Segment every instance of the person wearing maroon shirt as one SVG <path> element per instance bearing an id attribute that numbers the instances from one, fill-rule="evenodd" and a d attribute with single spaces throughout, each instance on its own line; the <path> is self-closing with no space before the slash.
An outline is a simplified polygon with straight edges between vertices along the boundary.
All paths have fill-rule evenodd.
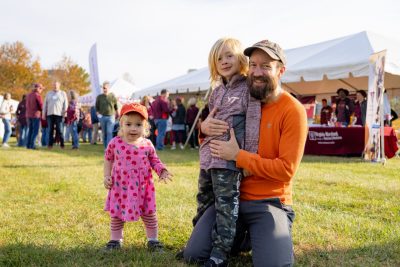
<path id="1" fill-rule="evenodd" d="M 196 105 L 197 100 L 194 97 L 189 99 L 188 103 L 188 107 L 186 115 L 186 123 L 188 126 L 189 132 L 195 122 L 197 115 L 199 111 L 198 107 Z M 197 148 L 199 148 L 199 144 L 198 139 L 199 132 L 197 127 L 195 127 L 192 133 L 189 138 L 189 142 L 192 149 Z"/>
<path id="2" fill-rule="evenodd" d="M 339 88 L 337 91 L 338 97 L 336 104 L 335 115 L 336 113 L 337 121 L 339 122 L 344 126 L 348 126 L 350 122 L 350 117 L 353 113 L 354 112 L 354 108 L 353 101 L 347 96 L 349 96 L 349 92 L 348 90 L 343 88 Z"/>
<path id="3" fill-rule="evenodd" d="M 154 118 L 154 122 L 158 133 L 156 139 L 156 149 L 159 150 L 163 150 L 164 148 L 164 140 L 166 132 L 169 113 L 170 112 L 168 99 L 169 93 L 166 89 L 162 89 L 160 93 L 161 95 L 157 97 L 157 98 L 152 104 L 152 109 Z"/>
<path id="4" fill-rule="evenodd" d="M 153 113 L 151 105 L 154 100 L 151 96 L 144 96 L 141 101 L 141 104 L 147 108 L 147 110 L 149 118 L 148 120 L 150 125 L 150 136 L 148 137 L 155 147 L 156 143 L 156 137 L 155 132 L 156 126 L 155 126 Z"/>
<path id="5" fill-rule="evenodd" d="M 327 104 L 327 100 L 326 99 L 322 99 L 322 107 L 320 115 L 320 124 L 323 125 L 328 125 L 329 120 L 330 121 L 333 109 L 332 108 L 332 107 Z"/>
<path id="6" fill-rule="evenodd" d="M 39 131 L 40 121 L 43 105 L 43 101 L 41 95 L 40 95 L 44 88 L 41 83 L 36 83 L 32 92 L 26 96 L 26 116 L 28 124 L 28 128 L 27 147 L 29 149 L 36 149 L 35 142 Z"/>

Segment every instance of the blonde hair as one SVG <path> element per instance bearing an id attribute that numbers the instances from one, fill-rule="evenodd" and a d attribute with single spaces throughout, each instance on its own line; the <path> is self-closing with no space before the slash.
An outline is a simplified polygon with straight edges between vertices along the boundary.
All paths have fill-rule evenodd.
<path id="1" fill-rule="evenodd" d="M 70 99 L 68 100 L 78 100 L 79 95 L 78 95 L 76 91 L 72 90 L 70 90 L 69 93 L 69 97 Z"/>
<path id="2" fill-rule="evenodd" d="M 147 96 L 143 96 L 140 103 L 141 104 L 145 106 L 146 106 L 146 103 L 150 104 L 150 97 L 146 95 Z"/>
<path id="3" fill-rule="evenodd" d="M 210 72 L 210 79 L 213 88 L 217 83 L 217 82 L 221 80 L 221 77 L 217 71 L 217 67 L 218 59 L 220 55 L 223 48 L 225 47 L 229 48 L 232 52 L 237 58 L 239 62 L 240 67 L 239 74 L 246 75 L 248 71 L 248 61 L 247 57 L 243 53 L 243 48 L 241 43 L 237 39 L 224 37 L 218 40 L 212 47 L 209 54 L 208 61 L 209 68 Z"/>
<path id="4" fill-rule="evenodd" d="M 134 112 L 130 112 L 121 116 L 119 124 L 118 136 L 123 137 L 123 122 L 125 122 L 128 118 L 133 116 L 134 115 L 140 116 L 142 119 L 144 132 L 143 137 L 148 137 L 150 134 L 150 127 L 151 129 L 150 123 L 139 114 L 140 113 Z"/>

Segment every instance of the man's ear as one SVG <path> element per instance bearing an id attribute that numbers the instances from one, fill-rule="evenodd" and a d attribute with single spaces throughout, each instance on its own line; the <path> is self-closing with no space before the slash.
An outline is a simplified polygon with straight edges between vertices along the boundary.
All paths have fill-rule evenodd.
<path id="1" fill-rule="evenodd" d="M 287 67 L 283 66 L 279 68 L 279 78 L 281 78 L 281 77 L 284 73 L 286 69 L 286 68 Z"/>

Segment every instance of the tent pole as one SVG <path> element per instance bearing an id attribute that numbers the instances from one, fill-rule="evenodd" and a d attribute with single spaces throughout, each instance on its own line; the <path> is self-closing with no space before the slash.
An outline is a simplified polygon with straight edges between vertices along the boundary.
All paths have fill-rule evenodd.
<path id="1" fill-rule="evenodd" d="M 201 113 L 203 109 L 202 107 L 198 112 L 196 116 L 195 120 L 190 130 L 186 140 L 184 144 L 184 148 L 186 147 L 193 132 L 200 117 Z M 210 86 L 206 93 L 203 99 L 205 102 L 208 98 L 208 96 L 211 91 L 211 87 Z"/>
<path id="2" fill-rule="evenodd" d="M 379 104 L 380 108 L 379 110 L 380 112 L 379 117 L 380 115 L 380 148 L 381 148 L 379 152 L 380 154 L 381 162 L 384 166 L 386 162 L 385 152 L 384 141 L 384 96 L 383 98 L 384 94 L 385 87 L 381 88 L 382 91 Z"/>

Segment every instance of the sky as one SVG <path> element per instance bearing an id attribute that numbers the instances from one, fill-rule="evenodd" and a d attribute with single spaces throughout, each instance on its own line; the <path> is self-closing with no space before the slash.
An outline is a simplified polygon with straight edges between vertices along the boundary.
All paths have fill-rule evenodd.
<path id="1" fill-rule="evenodd" d="M 188 69 L 206 67 L 209 50 L 220 37 L 233 37 L 239 39 L 245 48 L 265 38 L 278 43 L 285 49 L 293 48 L 333 39 L 367 30 L 395 39 L 400 41 L 400 0 L 381 0 L 377 1 L 365 0 L 302 0 L 271 1 L 267 0 L 127 0 L 12 0 L 0 0 L 0 44 L 21 41 L 41 63 L 43 68 L 52 68 L 65 54 L 89 72 L 88 56 L 91 46 L 96 42 L 98 59 L 100 82 L 107 80 L 112 81 L 126 73 L 130 75 L 138 88 L 143 89 L 187 73 Z"/>

